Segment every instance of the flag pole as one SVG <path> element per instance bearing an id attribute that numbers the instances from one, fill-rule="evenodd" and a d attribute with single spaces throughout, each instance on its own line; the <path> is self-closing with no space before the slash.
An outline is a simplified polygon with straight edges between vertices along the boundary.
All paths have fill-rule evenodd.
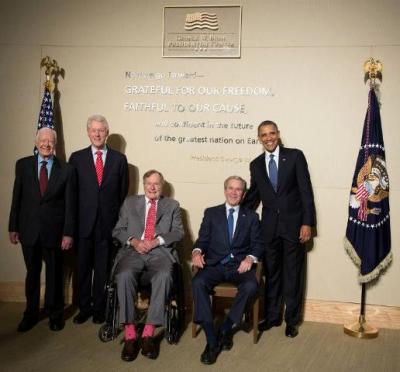
<path id="1" fill-rule="evenodd" d="M 366 283 L 361 283 L 361 296 L 360 313 L 358 321 L 344 326 L 344 333 L 350 336 L 358 338 L 369 339 L 376 338 L 379 332 L 378 329 L 368 324 L 366 320 L 365 308 L 366 296 Z M 375 89 L 376 85 L 376 79 L 382 80 L 382 63 L 378 60 L 375 61 L 371 56 L 364 64 L 365 77 L 364 78 L 365 84 L 369 79 L 369 84 L 371 89 Z"/>

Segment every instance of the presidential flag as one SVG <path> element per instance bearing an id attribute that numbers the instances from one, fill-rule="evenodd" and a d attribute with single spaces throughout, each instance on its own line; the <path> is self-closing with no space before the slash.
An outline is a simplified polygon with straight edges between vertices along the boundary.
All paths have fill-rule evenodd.
<path id="1" fill-rule="evenodd" d="M 364 123 L 363 132 L 350 194 L 349 207 L 349 213 L 346 234 L 344 241 L 345 249 L 356 265 L 360 268 L 359 283 L 366 283 L 378 277 L 381 273 L 392 261 L 389 204 L 389 180 L 385 158 L 385 153 L 378 100 L 372 87 L 369 92 L 368 107 Z"/>

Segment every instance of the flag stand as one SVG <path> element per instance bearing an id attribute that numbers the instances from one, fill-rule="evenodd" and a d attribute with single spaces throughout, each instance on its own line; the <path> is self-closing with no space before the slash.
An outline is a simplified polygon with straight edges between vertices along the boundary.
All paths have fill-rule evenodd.
<path id="1" fill-rule="evenodd" d="M 344 325 L 344 333 L 353 337 L 369 339 L 378 337 L 378 329 L 371 326 L 366 322 L 365 315 L 365 300 L 366 284 L 364 283 L 362 284 L 361 301 L 361 305 L 360 314 L 358 322 L 352 323 L 353 324 Z"/>
<path id="2" fill-rule="evenodd" d="M 375 98 L 372 102 L 377 102 L 375 92 L 376 86 L 376 79 L 382 81 L 382 63 L 378 60 L 374 60 L 371 56 L 364 64 L 364 81 L 366 84 L 369 80 L 370 90 L 367 115 L 364 123 L 363 136 L 367 133 L 364 145 L 365 158 L 364 159 L 364 168 L 366 163 L 367 165 L 368 151 L 377 147 L 376 142 L 374 147 L 374 141 L 370 142 L 369 131 L 369 125 L 371 124 L 371 120 L 370 116 L 372 111 L 370 102 L 371 96 Z M 375 277 L 371 276 L 361 284 L 361 304 L 360 313 L 358 321 L 352 324 L 344 325 L 344 333 L 350 336 L 358 338 L 369 339 L 376 338 L 378 335 L 378 329 L 368 324 L 365 316 L 366 282 L 371 280 Z M 361 259 L 357 253 L 354 254 L 350 251 L 354 248 L 352 244 L 347 238 L 347 233 L 346 231 L 345 247 L 353 261 L 361 268 Z M 365 224 L 367 229 L 375 225 L 367 223 L 367 217 L 360 218 L 352 216 L 350 220 L 355 221 L 364 228 Z M 391 252 L 387 256 L 382 262 L 385 262 L 384 267 L 391 261 Z M 379 105 L 375 103 L 373 107 L 377 106 L 377 115 L 380 128 L 380 122 Z M 378 143 L 382 143 L 383 155 L 381 153 L 380 155 L 384 163 L 384 159 L 383 136 Z M 388 180 L 387 179 L 386 191 L 388 192 Z M 359 168 L 358 172 L 356 166 L 356 172 L 362 173 Z M 382 196 L 379 200 L 380 202 L 384 197 Z M 361 176 L 365 179 L 365 174 Z M 365 125 L 367 125 L 367 130 L 365 129 Z M 387 222 L 384 218 L 382 221 Z M 372 169 L 367 171 L 371 172 Z M 359 191 L 357 188 L 357 194 Z"/>

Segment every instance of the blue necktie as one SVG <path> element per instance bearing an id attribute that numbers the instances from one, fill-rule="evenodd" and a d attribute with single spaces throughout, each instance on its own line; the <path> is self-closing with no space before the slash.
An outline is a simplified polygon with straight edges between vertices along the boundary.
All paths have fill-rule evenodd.
<path id="1" fill-rule="evenodd" d="M 270 158 L 268 166 L 269 174 L 269 178 L 275 192 L 277 191 L 278 181 L 278 173 L 276 163 L 274 160 L 274 154 L 269 154 Z"/>
<path id="2" fill-rule="evenodd" d="M 228 228 L 229 242 L 232 243 L 234 227 L 234 219 L 233 215 L 234 211 L 234 208 L 230 208 L 229 210 L 228 221 Z"/>

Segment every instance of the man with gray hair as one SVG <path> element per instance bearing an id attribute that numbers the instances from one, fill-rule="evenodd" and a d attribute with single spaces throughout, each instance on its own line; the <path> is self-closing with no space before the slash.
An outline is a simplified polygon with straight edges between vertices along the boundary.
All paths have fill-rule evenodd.
<path id="1" fill-rule="evenodd" d="M 44 127 L 37 131 L 35 144 L 38 151 L 37 155 L 25 157 L 17 161 L 16 166 L 14 187 L 9 222 L 9 238 L 12 244 L 21 243 L 27 273 L 25 282 L 26 308 L 23 318 L 18 327 L 18 332 L 27 332 L 39 321 L 40 286 L 42 259 L 46 262 L 46 278 L 45 309 L 49 317 L 49 328 L 54 331 L 58 331 L 64 328 L 63 310 L 64 304 L 63 289 L 62 250 L 68 250 L 72 247 L 75 224 L 76 195 L 76 175 L 74 169 L 70 165 L 61 163 L 54 154 L 56 142 L 56 133 L 52 128 Z"/>
<path id="2" fill-rule="evenodd" d="M 97 324 L 104 322 L 105 302 L 105 286 L 109 270 L 111 247 L 111 232 L 118 218 L 118 211 L 127 194 L 129 181 L 127 160 L 125 155 L 108 147 L 106 143 L 109 132 L 109 127 L 106 119 L 100 115 L 93 115 L 88 118 L 87 125 L 87 132 L 91 145 L 81 150 L 72 153 L 69 162 L 77 169 L 78 183 L 78 283 L 78 303 L 80 310 L 79 314 L 73 318 L 74 323 L 79 324 L 83 323 L 93 316 L 93 322 Z"/>
<path id="3" fill-rule="evenodd" d="M 256 293 L 258 285 L 253 264 L 262 258 L 263 246 L 260 236 L 260 227 L 258 215 L 253 211 L 240 205 L 246 189 L 246 182 L 238 176 L 232 176 L 225 179 L 224 186 L 225 203 L 217 206 L 206 209 L 197 240 L 192 251 L 192 265 L 199 270 L 192 280 L 192 289 L 194 305 L 194 322 L 201 324 L 206 334 L 207 345 L 200 359 L 203 364 L 214 364 L 221 350 L 229 350 L 233 347 L 232 332 L 233 325 L 240 323 L 246 304 Z M 213 288 L 221 282 L 228 282 L 234 284 L 239 290 L 227 317 L 221 327 L 217 335 L 214 330 L 212 310 L 209 295 Z"/>

